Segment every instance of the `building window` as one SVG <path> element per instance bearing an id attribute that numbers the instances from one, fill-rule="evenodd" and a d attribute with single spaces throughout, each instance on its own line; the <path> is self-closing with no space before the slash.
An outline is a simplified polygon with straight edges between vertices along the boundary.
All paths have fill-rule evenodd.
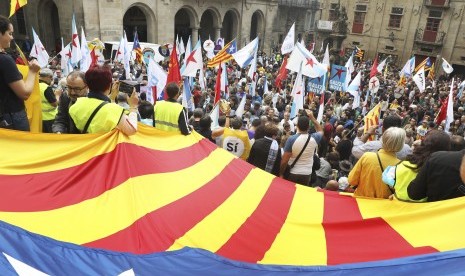
<path id="1" fill-rule="evenodd" d="M 403 8 L 395 7 L 394 6 L 391 10 L 391 12 L 388 26 L 391 28 L 400 28 L 403 14 Z"/>
<path id="2" fill-rule="evenodd" d="M 442 16 L 442 11 L 431 10 L 429 13 L 428 20 L 427 18 L 426 31 L 438 32 L 436 31 L 438 31 Z"/>
<path id="3" fill-rule="evenodd" d="M 336 12 L 336 11 L 339 7 L 339 4 L 335 3 L 331 3 L 330 5 L 329 14 L 329 21 L 334 21 L 338 20 L 338 16 Z"/>
<path id="4" fill-rule="evenodd" d="M 363 33 L 363 28 L 366 14 L 367 10 L 367 5 L 356 5 L 355 9 L 353 26 L 352 29 L 352 33 Z"/>

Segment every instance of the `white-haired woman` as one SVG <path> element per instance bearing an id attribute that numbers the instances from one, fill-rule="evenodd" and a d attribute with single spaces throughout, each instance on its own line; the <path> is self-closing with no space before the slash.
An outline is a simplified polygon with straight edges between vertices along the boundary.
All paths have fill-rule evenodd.
<path id="1" fill-rule="evenodd" d="M 359 196 L 377 198 L 388 198 L 392 193 L 389 187 L 382 182 L 382 173 L 387 166 L 393 166 L 401 161 L 396 157 L 396 153 L 403 148 L 405 141 L 406 134 L 404 129 L 396 127 L 391 127 L 383 133 L 382 140 L 382 149 L 376 152 L 365 152 L 355 165 L 349 175 L 349 182 L 351 186 L 355 188 L 354 195 Z"/>

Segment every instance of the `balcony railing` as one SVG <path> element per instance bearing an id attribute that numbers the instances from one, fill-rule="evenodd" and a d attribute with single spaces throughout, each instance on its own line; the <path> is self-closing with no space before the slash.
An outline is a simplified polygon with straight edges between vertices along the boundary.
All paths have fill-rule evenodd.
<path id="1" fill-rule="evenodd" d="M 283 6 L 299 8 L 312 9 L 316 10 L 320 8 L 320 5 L 318 1 L 314 0 L 279 0 L 277 4 Z"/>
<path id="2" fill-rule="evenodd" d="M 437 46 L 442 46 L 444 41 L 444 38 L 446 33 L 441 31 L 442 32 L 439 32 L 424 30 L 420 28 L 416 30 L 415 37 L 415 42 L 423 44 L 425 44 Z"/>
<path id="3" fill-rule="evenodd" d="M 450 3 L 449 5 L 450 0 L 424 0 L 424 5 L 428 7 L 435 8 L 443 8 L 447 9 L 450 8 Z"/>

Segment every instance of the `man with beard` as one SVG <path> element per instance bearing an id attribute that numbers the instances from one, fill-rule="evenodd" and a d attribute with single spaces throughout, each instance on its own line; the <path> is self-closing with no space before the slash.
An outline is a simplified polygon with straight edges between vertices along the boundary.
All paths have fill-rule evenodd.
<path id="1" fill-rule="evenodd" d="M 76 102 L 77 98 L 82 97 L 86 97 L 88 93 L 88 88 L 85 82 L 85 73 L 80 71 L 72 71 L 68 76 L 66 80 L 66 93 L 62 93 L 59 102 L 58 112 L 53 123 L 52 128 L 53 133 L 62 134 L 60 133 L 78 134 L 82 133 L 76 128 L 74 123 L 69 114 L 69 108 Z"/>

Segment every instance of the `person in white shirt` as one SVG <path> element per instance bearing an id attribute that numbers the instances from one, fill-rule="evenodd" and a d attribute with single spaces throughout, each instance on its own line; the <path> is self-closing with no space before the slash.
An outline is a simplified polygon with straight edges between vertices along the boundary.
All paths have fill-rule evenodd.
<path id="1" fill-rule="evenodd" d="M 279 124 L 278 126 L 282 131 L 284 128 L 284 123 L 287 122 L 289 123 L 291 132 L 294 133 L 295 131 L 295 127 L 294 123 L 290 119 L 290 113 L 285 111 L 283 115 L 284 117 Z"/>

